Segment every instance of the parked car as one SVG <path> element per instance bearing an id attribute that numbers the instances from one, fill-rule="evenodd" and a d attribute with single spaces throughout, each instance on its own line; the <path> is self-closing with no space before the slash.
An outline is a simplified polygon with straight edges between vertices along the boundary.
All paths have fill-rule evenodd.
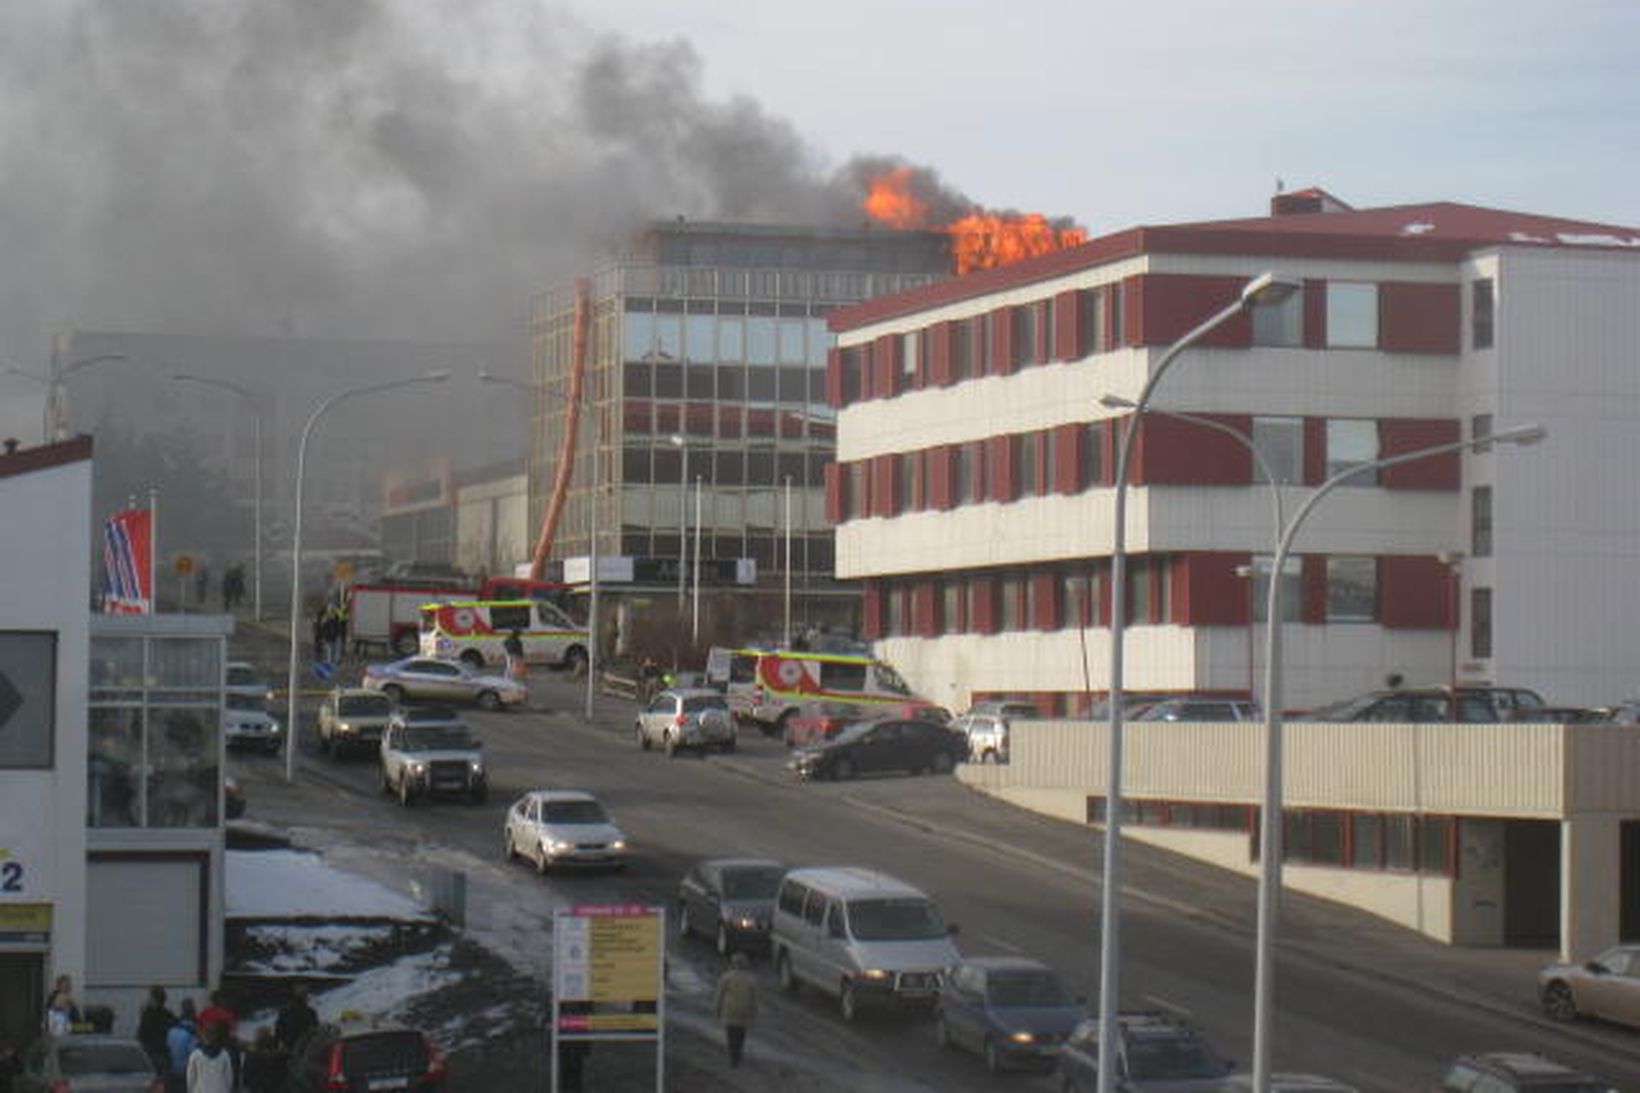
<path id="1" fill-rule="evenodd" d="M 967 754 L 967 741 L 961 734 L 932 723 L 920 720 L 856 721 L 826 743 L 794 751 L 789 766 L 803 779 L 851 779 L 857 774 L 897 771 L 949 773 Z"/>
<path id="2" fill-rule="evenodd" d="M 1611 948 L 1582 964 L 1553 964 L 1539 974 L 1539 996 L 1546 1013 L 1559 1020 L 1570 1021 L 1582 1016 L 1594 1017 L 1640 1028 L 1640 944 L 1626 944 Z"/>
<path id="3" fill-rule="evenodd" d="M 1450 722 L 1485 723 L 1537 720 L 1546 705 L 1541 696 L 1529 689 L 1508 687 L 1437 687 L 1381 690 L 1309 711 L 1302 719 L 1314 721 L 1416 723 Z"/>
<path id="4" fill-rule="evenodd" d="M 558 865 L 624 866 L 628 848 L 627 839 L 592 794 L 576 790 L 534 790 L 524 794 L 509 809 L 504 822 L 503 840 L 505 856 L 509 861 L 521 856 L 533 861 L 538 871 L 544 873 Z"/>
<path id="5" fill-rule="evenodd" d="M 1038 719 L 1042 717 L 1041 709 L 1034 703 L 1021 700 L 982 700 L 971 705 L 967 713 L 971 715 L 986 715 L 1008 719 L 1027 720 Z"/>
<path id="6" fill-rule="evenodd" d="M 1323 1076 L 1306 1074 L 1274 1073 L 1270 1079 L 1270 1093 L 1360 1093 L 1356 1088 Z M 1254 1093 L 1256 1088 L 1252 1074 L 1238 1074 L 1231 1077 L 1222 1087 L 1222 1093 Z"/>
<path id="7" fill-rule="evenodd" d="M 1613 1084 L 1554 1062 L 1540 1055 L 1521 1052 L 1499 1052 L 1462 1056 L 1453 1063 L 1438 1090 L 1442 1093 L 1565 1093 L 1619 1093 Z"/>
<path id="8" fill-rule="evenodd" d="M 734 752 L 736 747 L 736 726 L 724 695 L 714 689 L 690 689 L 679 688 L 661 691 L 636 717 L 636 740 L 640 749 L 647 751 L 654 747 L 662 747 L 670 758 L 686 747 L 703 752 L 713 749 L 726 753 Z"/>
<path id="9" fill-rule="evenodd" d="M 318 742 L 321 752 L 341 754 L 345 750 L 377 750 L 393 709 L 392 702 L 386 695 L 362 688 L 338 687 L 329 692 L 321 703 L 318 714 Z"/>
<path id="10" fill-rule="evenodd" d="M 1197 1029 L 1178 1019 L 1160 1014 L 1121 1014 L 1117 1020 L 1119 1054 L 1115 1061 L 1115 1073 L 1125 1093 L 1216 1093 L 1231 1073 L 1233 1064 L 1223 1058 Z M 1097 1086 L 1100 1022 L 1095 1018 L 1080 1023 L 1063 1046 L 1058 1059 L 1058 1069 L 1064 1093 L 1093 1093 Z"/>
<path id="11" fill-rule="evenodd" d="M 383 792 L 395 794 L 401 805 L 406 807 L 420 799 L 443 795 L 465 796 L 472 804 L 481 804 L 487 799 L 487 773 L 480 741 L 475 740 L 465 723 L 447 717 L 430 721 L 405 720 L 396 717 L 390 721 L 380 743 L 380 779 Z"/>
<path id="12" fill-rule="evenodd" d="M 271 702 L 275 696 L 273 688 L 253 664 L 243 661 L 231 661 L 225 665 L 225 693 L 243 695 L 259 699 L 264 702 Z"/>
<path id="13" fill-rule="evenodd" d="M 695 934 L 711 937 L 719 954 L 727 956 L 736 951 L 767 948 L 776 894 L 788 867 L 775 860 L 756 858 L 712 858 L 696 863 L 680 881 L 677 911 L 677 927 L 680 938 Z"/>
<path id="14" fill-rule="evenodd" d="M 284 729 L 280 722 L 266 710 L 264 697 L 241 693 L 229 692 L 224 694 L 223 729 L 225 746 L 232 750 L 248 749 L 257 750 L 269 755 L 278 755 L 284 743 Z"/>
<path id="15" fill-rule="evenodd" d="M 1136 722 L 1240 722 L 1261 720 L 1261 714 L 1257 704 L 1245 699 L 1200 695 L 1183 695 L 1155 701 L 1131 719 Z"/>
<path id="16" fill-rule="evenodd" d="M 950 727 L 964 736 L 967 745 L 965 757 L 970 761 L 982 763 L 1007 763 L 1009 759 L 1011 734 L 1010 719 L 1000 714 L 970 713 L 959 716 Z"/>
<path id="17" fill-rule="evenodd" d="M 395 661 L 366 667 L 362 683 L 365 689 L 380 692 L 396 704 L 414 700 L 473 703 L 486 710 L 495 710 L 524 703 L 528 689 L 521 683 L 501 676 L 486 674 L 457 661 L 425 657 L 411 657 Z"/>
<path id="18" fill-rule="evenodd" d="M 922 891 L 891 876 L 860 867 L 796 869 L 785 875 L 777 897 L 770 940 L 777 979 L 785 991 L 796 992 L 802 984 L 836 996 L 844 1020 L 853 1021 L 869 1007 L 931 1008 L 937 1002 L 941 972 L 960 959 L 951 939 L 957 927 L 946 925 L 934 901 Z"/>
<path id="19" fill-rule="evenodd" d="M 411 1029 L 379 1029 L 345 1033 L 335 1025 L 322 1024 L 302 1038 L 291 1054 L 286 1093 L 329 1093 L 336 1090 L 352 1093 L 381 1090 L 433 1093 L 444 1089 L 447 1073 L 444 1055 L 425 1033 Z"/>
<path id="20" fill-rule="evenodd" d="M 794 748 L 819 744 L 834 738 L 846 726 L 857 721 L 901 719 L 918 720 L 949 727 L 953 720 L 950 712 L 943 707 L 918 701 L 885 703 L 871 707 L 864 707 L 859 703 L 817 701 L 804 703 L 782 721 L 782 738 L 787 747 Z"/>
<path id="21" fill-rule="evenodd" d="M 942 1047 L 962 1047 L 979 1053 L 990 1071 L 997 1072 L 1014 1065 L 1053 1066 L 1061 1044 L 1086 1015 L 1085 1000 L 1073 997 L 1050 968 L 1038 961 L 1020 956 L 980 956 L 963 959 L 946 971 L 942 984 L 935 1028 L 936 1042 Z"/>
<path id="22" fill-rule="evenodd" d="M 163 1093 L 163 1080 L 156 1077 L 148 1055 L 137 1040 L 105 1035 L 74 1034 L 66 1036 L 42 1036 L 22 1056 L 22 1071 L 13 1078 L 11 1087 L 14 1093 L 70 1093 L 75 1090 L 94 1090 L 98 1093 Z"/>

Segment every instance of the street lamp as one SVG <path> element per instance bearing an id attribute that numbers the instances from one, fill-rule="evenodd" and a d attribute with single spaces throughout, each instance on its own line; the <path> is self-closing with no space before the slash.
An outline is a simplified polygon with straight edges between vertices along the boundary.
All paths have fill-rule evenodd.
<path id="1" fill-rule="evenodd" d="M 254 620 L 261 621 L 263 614 L 263 445 L 264 417 L 257 399 L 248 389 L 230 381 L 184 373 L 177 373 L 170 376 L 174 381 L 194 383 L 226 390 L 244 399 L 251 407 L 254 425 L 253 437 L 254 453 L 254 535 L 253 554 L 254 576 Z"/>
<path id="2" fill-rule="evenodd" d="M 687 550 L 688 518 L 688 480 L 689 448 L 685 437 L 679 434 L 673 434 L 668 438 L 668 442 L 681 450 L 680 497 L 680 533 L 677 590 L 677 604 L 680 614 L 683 607 L 685 591 L 685 570 Z"/>
<path id="3" fill-rule="evenodd" d="M 1109 727 L 1101 913 L 1100 980 L 1100 1043 L 1106 1046 L 1098 1054 L 1098 1093 L 1115 1093 L 1115 1051 L 1109 1047 L 1117 1042 L 1120 981 L 1119 948 L 1120 831 L 1122 820 L 1122 787 L 1126 572 L 1126 516 L 1127 468 L 1136 433 L 1158 382 L 1183 351 L 1251 305 L 1276 303 L 1301 290 L 1302 281 L 1267 271 L 1245 283 L 1237 299 L 1203 321 L 1168 348 L 1150 371 L 1134 405 L 1131 427 L 1123 431 L 1116 467 L 1112 535 L 1110 652 L 1108 674 Z"/>
<path id="4" fill-rule="evenodd" d="M 313 429 L 322 415 L 338 402 L 353 397 L 421 383 L 437 383 L 447 381 L 451 374 L 448 370 L 435 370 L 422 375 L 354 387 L 335 393 L 321 401 L 309 415 L 300 437 L 296 469 L 294 504 L 287 695 L 286 783 L 294 782 L 298 732 L 297 728 L 298 638 L 301 608 L 301 567 L 303 499 L 306 451 Z"/>
<path id="5" fill-rule="evenodd" d="M 128 359 L 124 353 L 100 354 L 78 360 L 64 366 L 58 363 L 59 359 L 54 346 L 49 376 L 43 377 L 16 367 L 5 367 L 4 373 L 26 377 L 46 385 L 48 389 L 46 401 L 42 411 L 42 442 L 60 441 L 67 438 L 67 420 L 63 382 L 67 376 L 86 367 L 100 362 Z"/>
<path id="6" fill-rule="evenodd" d="M 1542 425 L 1527 424 L 1478 438 L 1425 447 L 1345 468 L 1314 488 L 1283 530 L 1275 553 L 1267 595 L 1267 617 L 1265 667 L 1265 780 L 1260 822 L 1253 1061 L 1254 1092 L 1269 1093 L 1271 1076 L 1270 1040 L 1272 1031 L 1274 979 L 1273 946 L 1282 864 L 1283 757 L 1282 678 L 1280 655 L 1280 575 L 1297 534 L 1308 516 L 1325 496 L 1354 477 L 1390 467 L 1491 443 L 1529 445 L 1540 441 L 1547 433 Z"/>
<path id="7" fill-rule="evenodd" d="M 589 723 L 592 719 L 598 667 L 600 607 L 600 590 L 598 557 L 599 507 L 598 491 L 601 484 L 600 449 L 603 438 L 602 415 L 595 407 L 595 420 L 591 438 L 592 448 L 589 529 L 589 584 L 588 643 L 585 683 L 584 716 Z M 540 385 L 482 372 L 478 376 L 481 382 L 504 385 L 532 392 L 539 398 L 544 398 L 547 389 Z"/>

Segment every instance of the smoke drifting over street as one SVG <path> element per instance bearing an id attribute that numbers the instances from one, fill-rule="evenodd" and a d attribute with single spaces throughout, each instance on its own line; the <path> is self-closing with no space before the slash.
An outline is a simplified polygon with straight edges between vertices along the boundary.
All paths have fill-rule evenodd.
<path id="1" fill-rule="evenodd" d="M 792 127 L 747 99 L 712 101 L 702 91 L 698 59 L 687 43 L 638 44 L 513 0 L 311 3 L 271 0 L 135 4 L 122 0 L 77 0 L 63 3 L 7 5 L 0 15 L 0 138 L 6 151 L 7 198 L 0 210 L 0 355 L 37 362 L 52 327 L 451 340 L 519 333 L 530 292 L 585 266 L 646 219 L 672 216 L 856 224 L 865 167 L 827 168 Z"/>

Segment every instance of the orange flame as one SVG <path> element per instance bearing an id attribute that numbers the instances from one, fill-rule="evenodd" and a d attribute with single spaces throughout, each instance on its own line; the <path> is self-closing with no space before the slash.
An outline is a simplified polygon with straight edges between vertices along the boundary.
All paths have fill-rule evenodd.
<path id="1" fill-rule="evenodd" d="M 922 227 L 927 215 L 927 206 L 912 193 L 909 185 L 912 167 L 901 166 L 871 180 L 868 193 L 863 203 L 864 209 L 872 218 L 897 229 L 908 229 Z"/>
<path id="2" fill-rule="evenodd" d="M 950 235 L 957 275 L 990 268 L 1087 242 L 1087 231 L 1079 227 L 1057 227 L 1041 214 L 1003 214 L 977 209 L 947 224 L 934 226 Z M 862 203 L 864 211 L 874 220 L 897 229 L 928 228 L 928 205 L 912 191 L 913 168 L 901 165 L 869 180 L 868 192 Z"/>

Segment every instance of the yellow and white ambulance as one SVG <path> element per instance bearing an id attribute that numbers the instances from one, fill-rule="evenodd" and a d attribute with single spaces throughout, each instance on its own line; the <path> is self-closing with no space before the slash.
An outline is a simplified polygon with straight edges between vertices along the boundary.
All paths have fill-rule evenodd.
<path id="1" fill-rule="evenodd" d="M 425 604 L 421 609 L 420 654 L 426 656 L 461 660 L 476 667 L 506 663 L 505 641 L 515 632 L 519 635 L 526 663 L 548 664 L 580 670 L 587 664 L 588 632 L 555 605 L 541 600 L 467 601 Z"/>

